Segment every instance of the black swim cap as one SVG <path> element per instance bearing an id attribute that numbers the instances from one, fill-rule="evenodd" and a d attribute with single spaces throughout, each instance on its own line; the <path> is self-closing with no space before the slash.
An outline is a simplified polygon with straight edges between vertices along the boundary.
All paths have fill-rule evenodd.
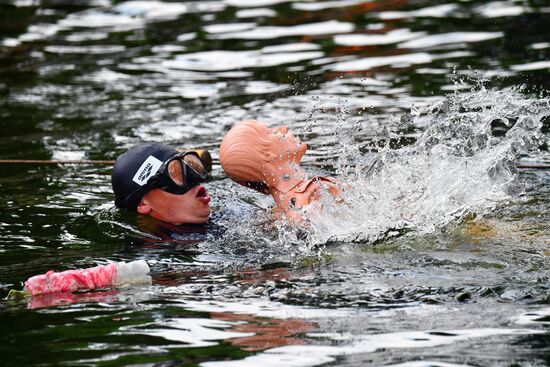
<path id="1" fill-rule="evenodd" d="M 134 211 L 136 211 L 138 205 L 146 191 L 140 191 L 139 189 L 148 182 L 149 178 L 153 176 L 164 162 L 178 153 L 174 148 L 160 143 L 143 143 L 129 150 L 118 157 L 114 165 L 112 173 L 112 185 L 115 196 L 115 205 L 120 208 L 125 208 Z"/>

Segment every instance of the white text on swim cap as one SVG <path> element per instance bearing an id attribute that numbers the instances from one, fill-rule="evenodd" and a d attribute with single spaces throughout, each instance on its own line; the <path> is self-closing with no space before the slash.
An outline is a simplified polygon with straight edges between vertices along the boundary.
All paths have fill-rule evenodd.
<path id="1" fill-rule="evenodd" d="M 154 175 L 158 170 L 162 164 L 162 161 L 150 155 L 143 163 L 140 167 L 136 172 L 132 180 L 139 185 L 142 186 L 147 183 L 150 177 Z"/>

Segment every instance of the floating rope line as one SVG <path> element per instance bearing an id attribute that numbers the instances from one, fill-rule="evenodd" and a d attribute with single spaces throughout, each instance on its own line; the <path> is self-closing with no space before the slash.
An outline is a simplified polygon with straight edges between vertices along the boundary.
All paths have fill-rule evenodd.
<path id="1" fill-rule="evenodd" d="M 0 165 L 19 164 L 43 165 L 64 164 L 99 165 L 114 165 L 115 160 L 48 160 L 15 159 L 0 159 Z M 175 149 L 179 152 L 183 152 L 190 151 L 197 153 L 203 162 L 208 172 L 210 172 L 212 168 L 212 164 L 213 160 L 208 150 L 204 149 L 188 149 L 179 148 Z"/>

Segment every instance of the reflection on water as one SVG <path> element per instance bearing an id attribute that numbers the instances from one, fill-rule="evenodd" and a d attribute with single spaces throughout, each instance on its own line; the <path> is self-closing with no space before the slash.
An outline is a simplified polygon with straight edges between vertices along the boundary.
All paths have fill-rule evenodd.
<path id="1" fill-rule="evenodd" d="M 327 346 L 290 346 L 271 349 L 265 353 L 248 357 L 241 361 L 225 362 L 209 362 L 201 364 L 205 366 L 279 366 L 286 363 L 291 366 L 315 366 L 335 361 L 335 356 L 371 353 L 379 349 L 385 349 L 402 348 L 407 349 L 432 347 L 450 344 L 471 339 L 502 335 L 513 335 L 532 334 L 533 330 L 511 329 L 504 330 L 498 329 L 471 329 L 467 330 L 437 330 L 425 332 L 411 332 L 384 334 L 376 334 L 363 337 L 354 337 L 354 342 L 347 345 L 333 347 Z M 336 334 L 335 339 L 339 341 L 349 339 Z M 330 335 L 322 334 L 323 339 L 331 339 Z"/>
<path id="2" fill-rule="evenodd" d="M 353 0 L 65 1 L 0 1 L 0 158 L 71 159 L 114 159 L 119 153 L 141 141 L 161 141 L 180 147 L 209 148 L 214 158 L 214 171 L 207 187 L 214 198 L 215 221 L 199 231 L 164 227 L 113 208 L 109 166 L 2 166 L 0 189 L 5 204 L 0 216 L 0 297 L 29 277 L 50 270 L 90 267 L 111 260 L 146 259 L 153 270 L 154 286 L 45 296 L 21 302 L 0 302 L 0 319 L 4 332 L 0 344 L 5 360 L 18 365 L 298 365 L 379 365 L 398 366 L 547 365 L 550 352 L 548 326 L 550 207 L 547 170 L 516 170 L 513 162 L 548 163 L 550 46 L 549 37 L 550 6 L 541 1 L 459 1 Z M 346 204 L 318 216 L 306 231 L 273 222 L 270 199 L 232 184 L 216 164 L 221 137 L 237 120 L 254 117 L 272 126 L 286 124 L 310 146 L 303 165 L 309 173 L 336 176 L 353 184 Z"/>

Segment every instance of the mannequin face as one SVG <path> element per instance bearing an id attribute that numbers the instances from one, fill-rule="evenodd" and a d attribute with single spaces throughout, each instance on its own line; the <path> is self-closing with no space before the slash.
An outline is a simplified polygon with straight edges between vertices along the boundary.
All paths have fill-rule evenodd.
<path id="1" fill-rule="evenodd" d="M 292 161 L 298 163 L 307 149 L 307 145 L 301 141 L 298 137 L 294 136 L 289 130 L 287 126 L 279 126 L 281 127 L 269 128 L 265 127 L 265 133 L 270 143 L 270 151 L 272 160 L 279 161 Z"/>
<path id="2" fill-rule="evenodd" d="M 290 132 L 287 126 L 271 128 L 265 127 L 265 140 L 269 141 L 269 147 L 267 150 L 268 161 L 264 161 L 263 167 L 264 177 L 263 181 L 271 188 L 284 193 L 288 191 L 304 178 L 304 174 L 299 165 L 303 155 L 307 149 L 307 145 L 301 142 L 301 140 Z"/>

